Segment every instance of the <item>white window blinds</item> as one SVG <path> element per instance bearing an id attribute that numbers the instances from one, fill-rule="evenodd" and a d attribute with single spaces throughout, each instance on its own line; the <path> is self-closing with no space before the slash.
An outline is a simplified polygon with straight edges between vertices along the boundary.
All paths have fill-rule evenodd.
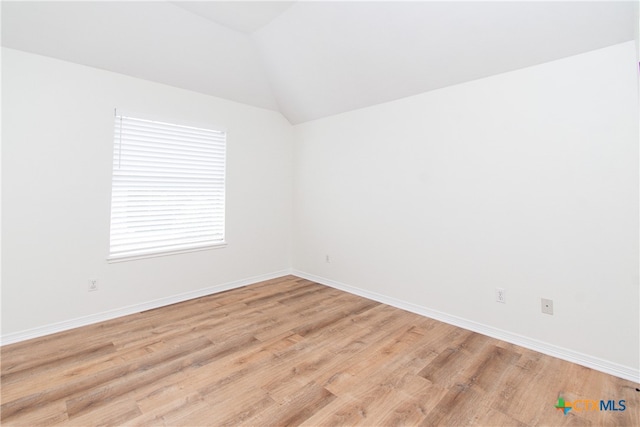
<path id="1" fill-rule="evenodd" d="M 110 260 L 193 250 L 224 244 L 225 200 L 225 166 L 226 134 L 220 131 L 177 125 L 132 117 L 116 112 L 113 167 L 110 242 Z"/>

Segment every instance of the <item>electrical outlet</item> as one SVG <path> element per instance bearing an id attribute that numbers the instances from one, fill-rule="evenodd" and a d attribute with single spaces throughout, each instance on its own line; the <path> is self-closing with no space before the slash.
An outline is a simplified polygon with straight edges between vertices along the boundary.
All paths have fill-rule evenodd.
<path id="1" fill-rule="evenodd" d="M 503 303 L 503 304 L 506 303 L 506 293 L 505 289 L 501 288 L 496 288 L 496 302 Z"/>
<path id="2" fill-rule="evenodd" d="M 542 298 L 541 301 L 541 309 L 542 313 L 546 314 L 553 315 L 553 301 L 549 299 Z"/>
<path id="3" fill-rule="evenodd" d="M 88 290 L 89 292 L 96 291 L 99 289 L 98 284 L 98 279 L 89 279 L 88 282 Z"/>

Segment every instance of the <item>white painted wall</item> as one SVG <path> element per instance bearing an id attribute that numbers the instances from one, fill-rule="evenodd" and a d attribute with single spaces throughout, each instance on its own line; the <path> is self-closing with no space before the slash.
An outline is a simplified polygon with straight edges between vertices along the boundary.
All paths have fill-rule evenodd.
<path id="1" fill-rule="evenodd" d="M 639 326 L 638 251 L 638 99 L 634 41 L 593 52 L 291 127 L 279 114 L 175 88 L 9 49 L 2 51 L 2 336 L 18 335 L 52 325 L 95 316 L 216 287 L 281 274 L 293 267 L 298 271 L 481 325 L 638 371 Z M 227 227 L 229 245 L 224 249 L 112 264 L 107 263 L 113 115 L 113 107 L 171 119 L 221 126 L 229 133 Z M 554 299 L 556 315 L 540 314 L 539 297 Z M 494 287 L 507 289 L 507 305 L 494 303 Z M 87 278 L 100 278 L 100 291 L 87 293 Z M 293 219 L 294 248 L 290 245 Z"/>
<path id="2" fill-rule="evenodd" d="M 471 321 L 477 324 L 617 364 L 637 372 L 639 367 L 639 320 L 638 98 L 634 41 L 587 53 L 296 126 L 294 166 L 294 270 Z M 554 300 L 555 316 L 541 314 L 540 297 Z M 495 303 L 494 288 L 506 288 L 507 304 Z"/>
<path id="3" fill-rule="evenodd" d="M 637 3 L 639 2 L 634 2 L 634 18 L 635 23 L 634 28 L 634 40 L 635 40 L 638 57 L 639 61 L 640 59 L 640 4 Z"/>
<path id="4" fill-rule="evenodd" d="M 2 336 L 190 292 L 209 287 L 282 273 L 291 266 L 290 240 L 292 195 L 292 129 L 289 123 L 278 113 L 96 69 L 9 49 L 2 49 L 2 174 L 2 245 Z M 113 264 L 107 264 L 110 208 L 111 162 L 113 143 L 113 111 L 115 107 L 171 120 L 223 127 L 228 133 L 227 198 L 227 248 Z M 86 280 L 91 277 L 99 278 L 100 291 L 88 293 Z"/>

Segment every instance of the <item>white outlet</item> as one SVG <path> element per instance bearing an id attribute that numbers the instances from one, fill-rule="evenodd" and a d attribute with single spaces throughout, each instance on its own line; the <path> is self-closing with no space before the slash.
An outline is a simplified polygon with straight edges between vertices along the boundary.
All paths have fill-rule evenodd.
<path id="1" fill-rule="evenodd" d="M 98 279 L 89 279 L 88 282 L 88 290 L 89 292 L 96 291 L 99 289 L 98 284 Z"/>
<path id="2" fill-rule="evenodd" d="M 542 298 L 541 301 L 541 309 L 542 313 L 546 314 L 553 315 L 553 301 L 549 299 Z"/>
<path id="3" fill-rule="evenodd" d="M 501 288 L 496 288 L 496 302 L 503 303 L 503 304 L 506 303 L 506 293 L 505 289 Z"/>

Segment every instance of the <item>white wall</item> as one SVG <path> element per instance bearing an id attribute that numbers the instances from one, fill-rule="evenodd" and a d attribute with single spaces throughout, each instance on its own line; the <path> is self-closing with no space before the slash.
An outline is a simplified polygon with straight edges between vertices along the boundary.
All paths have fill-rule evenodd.
<path id="1" fill-rule="evenodd" d="M 191 292 L 210 287 L 281 274 L 291 266 L 292 146 L 292 128 L 281 114 L 142 80 L 10 49 L 2 49 L 2 56 L 2 162 L 2 244 L 2 335 L 6 336 L 53 324 Z M 227 248 L 108 265 L 111 163 L 113 144 L 113 111 L 115 107 L 171 120 L 223 127 L 228 133 L 227 195 Z M 87 280 L 94 277 L 99 279 L 100 291 L 88 293 Z"/>
<path id="2" fill-rule="evenodd" d="M 279 114 L 171 87 L 9 49 L 2 49 L 2 336 L 14 336 L 79 319 L 96 320 L 100 315 L 205 290 L 281 274 L 293 267 L 300 272 L 457 319 L 580 354 L 637 372 L 639 355 L 638 222 L 638 110 L 635 44 L 629 43 L 292 127 Z M 227 248 L 114 264 L 107 264 L 113 119 L 113 108 L 222 127 L 228 131 Z M 554 299 L 555 316 L 540 314 L 539 297 Z M 494 287 L 507 289 L 507 305 L 494 303 Z M 87 293 L 87 278 L 100 278 L 100 291 Z M 290 247 L 293 205 L 294 249 Z"/>
<path id="3" fill-rule="evenodd" d="M 635 5 L 634 18 L 635 23 L 634 30 L 634 40 L 635 40 L 638 57 L 638 60 L 640 60 L 640 3 L 639 5 L 637 1 L 633 4 Z"/>
<path id="4" fill-rule="evenodd" d="M 604 361 L 638 373 L 639 350 L 638 227 L 638 98 L 634 41 L 596 51 L 296 126 L 294 209 L 294 269 L 322 280 L 405 302 L 529 340 Z M 555 316 L 540 313 L 540 297 L 554 299 Z M 495 303 L 494 288 L 506 288 L 507 304 Z"/>

